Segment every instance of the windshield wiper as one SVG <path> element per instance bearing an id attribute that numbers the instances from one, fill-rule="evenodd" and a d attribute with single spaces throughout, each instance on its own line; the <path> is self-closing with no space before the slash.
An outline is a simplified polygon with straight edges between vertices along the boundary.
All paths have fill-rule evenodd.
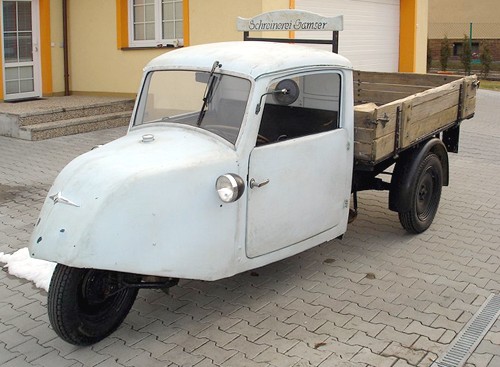
<path id="1" fill-rule="evenodd" d="M 206 87 L 204 94 L 202 106 L 198 116 L 197 122 L 197 126 L 199 127 L 205 115 L 206 109 L 215 85 L 215 79 L 216 79 L 214 74 L 216 69 L 217 68 L 222 66 L 223 65 L 218 62 L 220 61 L 215 61 L 212 67 Z"/>

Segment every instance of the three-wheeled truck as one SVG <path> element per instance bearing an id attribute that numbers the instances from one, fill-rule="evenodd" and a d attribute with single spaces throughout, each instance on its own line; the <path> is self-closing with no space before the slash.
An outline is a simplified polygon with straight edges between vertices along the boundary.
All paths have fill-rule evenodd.
<path id="1" fill-rule="evenodd" d="M 113 332 L 125 318 L 140 288 L 167 288 L 176 284 L 179 278 L 217 280 L 280 260 L 341 236 L 346 232 L 352 196 L 360 190 L 389 190 L 389 208 L 397 212 L 404 228 L 413 234 L 425 231 L 431 224 L 438 208 L 442 186 L 448 185 L 448 151 L 457 152 L 460 120 L 474 115 L 476 77 L 359 72 L 353 70 L 348 60 L 334 53 L 296 45 L 259 42 L 229 42 L 188 47 L 169 52 L 152 60 L 146 67 L 127 135 L 76 158 L 63 169 L 50 189 L 35 227 L 30 246 L 31 256 L 57 263 L 48 294 L 48 315 L 56 333 L 71 344 L 84 345 L 95 343 Z M 377 177 L 388 169 L 393 173 L 389 183 Z"/>

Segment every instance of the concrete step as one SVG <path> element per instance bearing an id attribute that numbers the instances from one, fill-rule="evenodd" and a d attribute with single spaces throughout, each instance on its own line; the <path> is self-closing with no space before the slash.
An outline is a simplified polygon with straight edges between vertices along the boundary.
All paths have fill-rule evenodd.
<path id="1" fill-rule="evenodd" d="M 46 123 L 50 122 L 67 120 L 99 115 L 108 114 L 118 112 L 132 111 L 134 104 L 134 100 L 130 99 L 131 100 L 122 100 L 110 102 L 97 103 L 81 106 L 61 107 L 44 111 L 36 111 L 19 114 L 17 123 L 19 127 Z"/>
<path id="2" fill-rule="evenodd" d="M 29 125 L 20 126 L 17 138 L 28 140 L 43 140 L 63 136 L 87 132 L 109 128 L 128 125 L 131 115 L 131 111 L 118 112 L 106 113 L 98 115 L 73 118 L 68 119 L 37 123 Z"/>

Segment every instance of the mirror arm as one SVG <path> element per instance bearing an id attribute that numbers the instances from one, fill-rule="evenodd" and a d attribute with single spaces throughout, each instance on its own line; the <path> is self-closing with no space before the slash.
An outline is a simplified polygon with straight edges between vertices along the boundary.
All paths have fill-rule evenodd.
<path id="1" fill-rule="evenodd" d="M 262 103 L 263 97 L 272 94 L 281 94 L 285 95 L 289 93 L 289 90 L 287 89 L 282 89 L 280 90 L 276 90 L 262 94 L 260 98 L 259 102 L 256 107 L 255 114 L 257 115 L 260 111 Z"/>

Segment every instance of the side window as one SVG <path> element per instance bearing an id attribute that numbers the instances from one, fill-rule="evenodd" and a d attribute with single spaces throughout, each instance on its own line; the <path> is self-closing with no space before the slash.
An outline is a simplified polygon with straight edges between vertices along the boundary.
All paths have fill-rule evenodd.
<path id="1" fill-rule="evenodd" d="M 339 74 L 331 72 L 310 74 L 278 80 L 270 85 L 268 92 L 272 92 L 266 98 L 257 141 L 257 145 L 267 144 L 337 129 L 339 125 L 340 93 L 341 79 Z"/>

